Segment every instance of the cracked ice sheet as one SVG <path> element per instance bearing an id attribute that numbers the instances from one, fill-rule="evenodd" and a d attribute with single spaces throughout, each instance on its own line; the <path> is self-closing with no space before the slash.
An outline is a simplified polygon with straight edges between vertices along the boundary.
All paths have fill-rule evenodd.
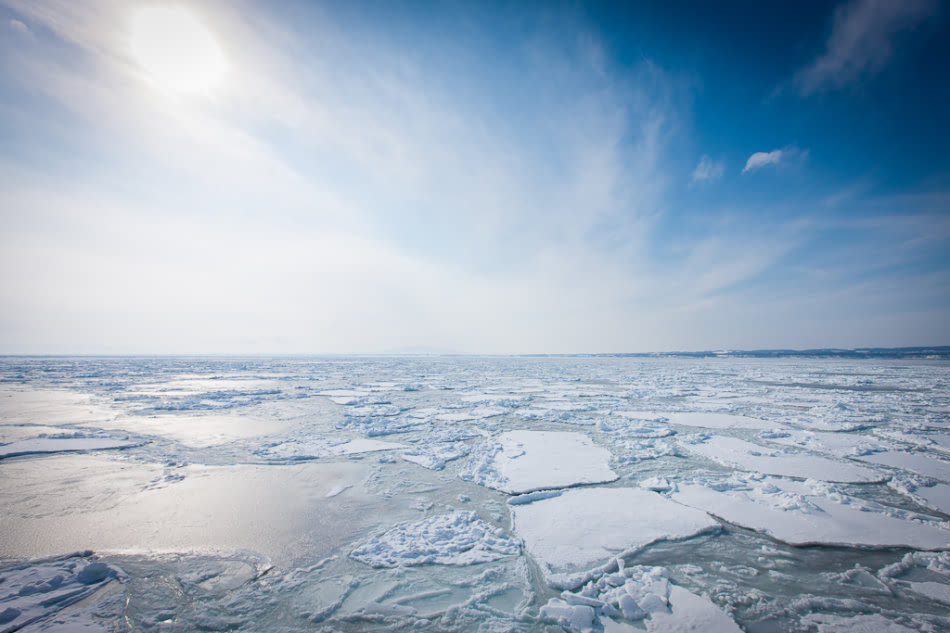
<path id="1" fill-rule="evenodd" d="M 843 461 L 835 461 L 827 458 L 796 451 L 769 448 L 740 439 L 726 436 L 700 436 L 679 437 L 679 445 L 693 454 L 700 455 L 723 465 L 766 474 L 790 477 L 819 479 L 832 482 L 852 482 L 863 483 L 883 481 L 887 477 L 874 469 Z"/>
<path id="2" fill-rule="evenodd" d="M 852 432 L 807 431 L 809 430 L 788 429 L 776 431 L 765 431 L 758 436 L 767 442 L 803 448 L 811 451 L 843 457 L 855 457 L 866 454 L 891 450 L 895 447 L 891 444 L 874 437 Z"/>
<path id="3" fill-rule="evenodd" d="M 582 484 L 614 482 L 619 477 L 609 466 L 611 455 L 607 449 L 595 445 L 588 436 L 579 433 L 544 431 L 519 431 L 506 431 L 477 446 L 471 453 L 468 461 L 459 472 L 459 478 L 511 494 L 518 494 L 540 490 L 561 488 Z"/>
<path id="4" fill-rule="evenodd" d="M 433 564 L 462 566 L 493 561 L 503 557 L 517 555 L 520 550 L 518 543 L 509 538 L 503 531 L 479 519 L 476 512 L 471 511 L 431 517 L 417 522 L 408 522 L 395 526 L 381 535 L 368 539 L 350 552 L 350 557 L 373 567 L 396 567 Z"/>
<path id="5" fill-rule="evenodd" d="M 54 559 L 28 563 L 0 570 L 0 632 L 6 633 L 18 630 L 40 620 L 50 625 L 49 619 L 71 606 L 88 598 L 115 578 L 124 576 L 122 571 L 115 567 L 89 558 L 90 552 Z M 37 624 L 37 630 L 64 631 L 106 631 L 92 618 L 90 613 L 86 612 L 73 617 L 63 618 L 60 626 L 55 623 L 48 627 Z"/>
<path id="6" fill-rule="evenodd" d="M 950 515 L 950 484 L 943 483 L 914 476 L 897 476 L 888 481 L 888 487 L 910 498 L 921 505 Z"/>
<path id="7" fill-rule="evenodd" d="M 256 452 L 263 457 L 271 459 L 290 460 L 303 460 L 365 453 L 404 448 L 403 444 L 361 438 L 355 439 L 340 439 L 334 440 L 326 438 L 315 437 L 311 438 L 293 439 L 260 449 Z"/>
<path id="8" fill-rule="evenodd" d="M 509 499 L 513 529 L 524 541 L 528 551 L 537 562 L 548 584 L 559 589 L 573 589 L 606 570 L 618 556 L 631 553 L 659 540 L 677 540 L 718 529 L 719 523 L 704 512 L 678 504 L 655 492 L 630 488 L 579 488 L 556 493 L 540 493 Z"/>
<path id="9" fill-rule="evenodd" d="M 78 452 L 127 448 L 141 446 L 145 442 L 141 442 L 105 437 L 71 437 L 67 438 L 36 438 L 12 442 L 4 445 L 0 445 L 0 459 L 22 455 L 67 452 Z"/>
<path id="10" fill-rule="evenodd" d="M 695 483 L 682 484 L 671 494 L 674 500 L 688 506 L 704 510 L 727 521 L 761 532 L 792 545 L 807 545 L 816 544 L 875 547 L 907 547 L 930 550 L 950 549 L 950 528 L 935 518 L 898 509 L 846 495 L 833 485 L 815 481 L 798 482 L 774 477 L 738 473 L 727 478 L 700 478 Z"/>
<path id="11" fill-rule="evenodd" d="M 602 630 L 606 633 L 633 633 L 643 628 L 633 626 L 627 622 L 640 622 L 647 630 L 659 633 L 741 633 L 741 628 L 711 601 L 669 582 L 666 570 L 661 567 L 638 566 L 621 569 L 589 583 L 576 593 L 564 591 L 559 598 L 552 599 L 540 610 L 540 619 L 555 622 L 572 633 L 582 633 L 593 630 Z"/>

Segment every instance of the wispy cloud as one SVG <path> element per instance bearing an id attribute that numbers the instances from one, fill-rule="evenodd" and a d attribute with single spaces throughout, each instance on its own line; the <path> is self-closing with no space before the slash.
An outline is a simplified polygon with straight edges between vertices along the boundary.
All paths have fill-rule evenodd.
<path id="1" fill-rule="evenodd" d="M 693 172 L 691 178 L 691 185 L 708 182 L 714 182 L 722 178 L 725 172 L 725 163 L 722 161 L 715 161 L 705 154 L 700 160 Z"/>
<path id="2" fill-rule="evenodd" d="M 901 33 L 912 29 L 937 11 L 937 0 L 854 0 L 842 5 L 835 10 L 832 31 L 826 45 L 826 51 L 809 65 L 797 73 L 795 82 L 801 94 L 806 96 L 827 88 L 840 88 L 863 78 L 872 76 L 882 71 L 893 54 L 896 40 Z"/>
<path id="3" fill-rule="evenodd" d="M 778 164 L 786 153 L 782 149 L 778 149 L 768 152 L 757 152 L 752 154 L 748 159 L 745 166 L 742 171 L 744 173 L 755 170 L 773 164 Z"/>

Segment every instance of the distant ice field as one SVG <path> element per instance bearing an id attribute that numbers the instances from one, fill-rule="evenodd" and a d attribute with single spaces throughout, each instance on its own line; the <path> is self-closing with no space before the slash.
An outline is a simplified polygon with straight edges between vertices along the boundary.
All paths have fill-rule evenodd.
<path id="1" fill-rule="evenodd" d="M 718 632 L 950 631 L 950 362 L 938 360 L 548 357 L 18 358 L 0 358 L 0 632 L 215 631 L 294 633 L 305 631 L 425 631 L 454 633 L 696 631 Z"/>

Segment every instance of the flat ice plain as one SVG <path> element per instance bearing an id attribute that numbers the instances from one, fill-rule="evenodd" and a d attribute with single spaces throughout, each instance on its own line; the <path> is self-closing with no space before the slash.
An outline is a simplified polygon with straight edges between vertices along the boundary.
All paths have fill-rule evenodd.
<path id="1" fill-rule="evenodd" d="M 0 632 L 382 631 L 515 632 L 725 632 L 950 631 L 950 364 L 947 360 L 558 357 L 336 357 L 332 358 L 0 358 Z"/>

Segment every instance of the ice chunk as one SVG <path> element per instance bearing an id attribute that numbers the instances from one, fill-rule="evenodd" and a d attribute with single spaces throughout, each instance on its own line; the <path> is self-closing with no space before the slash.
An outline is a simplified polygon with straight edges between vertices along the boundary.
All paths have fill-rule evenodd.
<path id="1" fill-rule="evenodd" d="M 518 494 L 538 490 L 559 488 L 582 484 L 602 483 L 616 480 L 619 476 L 609 468 L 610 454 L 606 449 L 597 446 L 584 434 L 569 432 L 537 431 L 507 431 L 477 446 L 472 452 L 467 463 L 459 473 L 460 478 L 511 494 Z"/>
<path id="2" fill-rule="evenodd" d="M 415 446 L 399 454 L 406 461 L 414 463 L 431 470 L 442 470 L 448 462 L 468 455 L 471 449 L 468 445 L 461 443 L 438 443 Z"/>
<path id="3" fill-rule="evenodd" d="M 544 621 L 557 623 L 572 633 L 583 633 L 594 630 L 634 632 L 642 629 L 625 623 L 630 621 L 639 623 L 649 631 L 668 633 L 700 632 L 705 633 L 741 633 L 741 629 L 711 601 L 669 582 L 665 568 L 660 567 L 636 566 L 622 569 L 590 582 L 576 593 L 564 591 L 559 598 L 551 599 L 540 611 L 540 618 Z"/>
<path id="4" fill-rule="evenodd" d="M 764 432 L 759 436 L 768 442 L 803 448 L 812 451 L 843 457 L 855 457 L 872 453 L 885 451 L 893 449 L 892 445 L 879 439 L 862 434 L 845 432 L 826 432 L 791 429 Z"/>
<path id="5" fill-rule="evenodd" d="M 819 544 L 876 547 L 908 547 L 931 550 L 950 549 L 950 528 L 933 518 L 845 495 L 833 485 L 815 481 L 800 482 L 758 475 L 743 475 L 738 473 L 728 478 L 702 478 L 693 483 L 679 485 L 671 497 L 680 503 L 704 510 L 727 521 L 763 532 L 777 539 L 795 545 Z"/>
<path id="6" fill-rule="evenodd" d="M 707 458 L 724 465 L 771 475 L 804 478 L 812 478 L 835 482 L 878 482 L 887 478 L 874 469 L 847 462 L 834 460 L 801 452 L 782 449 L 772 449 L 734 437 L 701 435 L 678 438 L 680 445 L 690 452 Z"/>
<path id="7" fill-rule="evenodd" d="M 0 445 L 0 459 L 15 456 L 33 454 L 88 451 L 126 448 L 140 446 L 146 443 L 121 439 L 102 437 L 87 437 L 78 436 L 65 438 L 37 438 L 22 440 Z"/>
<path id="8" fill-rule="evenodd" d="M 524 540 L 527 550 L 537 562 L 549 584 L 560 589 L 572 589 L 605 569 L 618 556 L 633 552 L 659 540 L 688 538 L 700 533 L 717 529 L 720 525 L 704 512 L 683 506 L 651 491 L 629 488 L 580 488 L 565 491 L 558 495 L 544 497 L 530 503 L 511 505 L 513 529 Z"/>
<path id="9" fill-rule="evenodd" d="M 457 512 L 398 525 L 379 536 L 369 539 L 351 551 L 350 557 L 374 567 L 393 567 L 431 564 L 454 565 L 467 565 L 492 561 L 519 553 L 519 546 L 501 530 L 479 519 L 476 512 Z"/>
<path id="10" fill-rule="evenodd" d="M 88 598 L 111 580 L 124 577 L 122 570 L 111 565 L 91 560 L 89 551 L 64 557 L 28 563 L 0 570 L 0 632 L 16 631 L 38 620 L 50 618 L 62 610 Z M 53 627 L 49 630 L 95 630 L 96 622 L 90 617 L 70 618 L 70 628 Z"/>
<path id="11" fill-rule="evenodd" d="M 401 444 L 371 439 L 360 438 L 356 439 L 332 439 L 317 437 L 309 437 L 289 440 L 265 447 L 256 452 L 267 459 L 290 460 L 304 460 L 397 449 L 406 446 Z"/>

